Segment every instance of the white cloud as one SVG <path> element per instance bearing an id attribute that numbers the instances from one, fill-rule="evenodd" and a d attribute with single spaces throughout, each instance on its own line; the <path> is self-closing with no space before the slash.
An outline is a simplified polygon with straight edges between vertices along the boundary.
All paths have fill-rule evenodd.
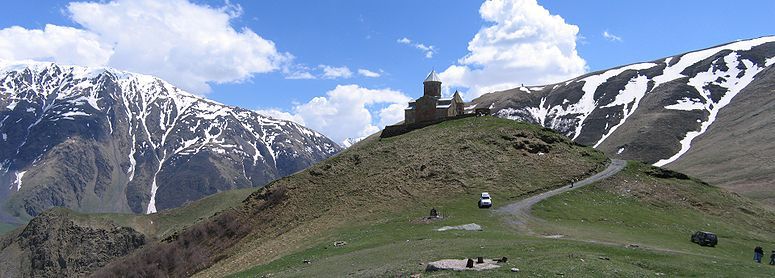
<path id="1" fill-rule="evenodd" d="M 422 51 L 424 54 L 426 58 L 432 58 L 435 53 L 436 53 L 436 49 L 435 46 L 431 45 L 426 45 L 422 43 L 413 43 L 412 40 L 406 37 L 404 37 L 397 40 L 398 43 L 412 46 Z"/>
<path id="2" fill-rule="evenodd" d="M 357 73 L 365 77 L 376 78 L 380 77 L 381 75 L 380 73 L 368 70 L 369 69 L 358 69 Z"/>
<path id="3" fill-rule="evenodd" d="M 323 133 L 336 142 L 342 142 L 348 138 L 358 138 L 370 135 L 378 131 L 386 125 L 393 124 L 403 120 L 404 114 L 404 109 L 411 98 L 401 92 L 389 89 L 370 89 L 361 87 L 357 85 L 339 85 L 332 90 L 327 92 L 325 96 L 315 97 L 306 103 L 295 105 L 292 113 L 285 112 L 275 109 L 257 110 L 257 112 L 279 118 L 291 120 Z"/>
<path id="4" fill-rule="evenodd" d="M 618 36 L 611 33 L 610 34 L 607 30 L 602 33 L 602 35 L 603 37 L 608 40 L 614 42 L 622 42 L 622 38 Z"/>
<path id="5" fill-rule="evenodd" d="M 384 108 L 379 111 L 379 121 L 378 125 L 380 129 L 385 127 L 383 126 L 391 125 L 395 124 L 404 120 L 405 114 L 405 110 L 407 106 L 407 102 L 411 100 L 409 98 L 405 101 L 391 104 Z"/>
<path id="6" fill-rule="evenodd" d="M 326 79 L 349 78 L 354 74 L 352 72 L 347 66 L 337 67 L 325 65 L 320 65 L 319 68 L 323 69 L 322 77 Z"/>
<path id="7" fill-rule="evenodd" d="M 316 76 L 315 76 L 311 73 L 307 71 L 294 71 L 290 72 L 286 72 L 285 75 L 285 79 L 297 79 L 295 80 L 302 79 L 316 79 Z"/>
<path id="8" fill-rule="evenodd" d="M 43 30 L 30 30 L 16 26 L 0 30 L 0 59 L 13 60 L 38 60 L 49 61 L 66 64 L 76 64 L 88 66 L 101 66 L 106 64 L 113 53 L 113 49 L 102 44 L 97 35 L 80 29 L 47 24 Z"/>
<path id="9" fill-rule="evenodd" d="M 341 66 L 340 67 L 327 65 L 318 65 L 317 67 L 311 68 L 302 64 L 296 64 L 294 65 L 290 65 L 284 68 L 283 71 L 285 79 L 345 79 L 353 77 L 354 73 L 348 66 Z M 358 69 L 356 73 L 362 76 L 373 78 L 380 77 L 382 70 L 379 72 L 372 71 L 367 69 Z"/>
<path id="10" fill-rule="evenodd" d="M 313 72 L 315 69 L 302 64 L 286 64 L 282 69 L 283 74 L 285 79 L 317 79 L 317 76 Z"/>
<path id="11" fill-rule="evenodd" d="M 16 60 L 31 59 L 83 65 L 101 65 L 158 76 L 180 87 L 200 94 L 209 92 L 210 88 L 207 83 L 223 83 L 244 81 L 254 74 L 275 71 L 293 58 L 290 54 L 278 52 L 273 42 L 263 38 L 246 27 L 236 31 L 229 22 L 242 14 L 240 6 L 227 3 L 224 7 L 213 7 L 194 4 L 184 0 L 157 1 L 153 0 L 117 0 L 109 2 L 72 2 L 67 7 L 67 13 L 74 22 L 80 25 L 82 29 L 49 25 L 42 30 L 13 27 L 0 30 L 0 58 Z"/>
<path id="12" fill-rule="evenodd" d="M 300 116 L 296 114 L 292 114 L 281 110 L 276 108 L 269 108 L 267 109 L 261 109 L 255 110 L 255 112 L 263 115 L 271 117 L 277 119 L 291 121 L 295 122 L 301 125 L 305 125 L 304 119 Z"/>
<path id="13" fill-rule="evenodd" d="M 466 98 L 476 97 L 488 92 L 513 88 L 525 84 L 546 84 L 562 81 L 583 74 L 586 70 L 586 62 L 577 54 L 576 43 L 579 28 L 566 22 L 561 16 L 551 14 L 534 0 L 493 0 L 482 3 L 479 11 L 482 19 L 492 24 L 481 28 L 468 44 L 469 53 L 439 75 L 447 86 L 470 88 Z"/>

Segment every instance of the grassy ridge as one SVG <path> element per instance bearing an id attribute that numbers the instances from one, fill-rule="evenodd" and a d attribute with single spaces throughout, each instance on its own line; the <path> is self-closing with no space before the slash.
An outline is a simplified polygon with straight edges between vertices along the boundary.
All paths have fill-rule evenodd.
<path id="1" fill-rule="evenodd" d="M 252 188 L 245 188 L 226 191 L 211 195 L 180 207 L 149 215 L 118 214 L 107 214 L 103 216 L 113 219 L 120 225 L 134 228 L 153 238 L 164 238 L 187 227 L 204 220 L 219 212 L 235 207 L 239 206 L 243 200 L 258 189 Z"/>
<path id="2" fill-rule="evenodd" d="M 773 214 L 760 206 L 736 195 L 691 179 L 677 179 L 643 164 L 631 163 L 626 170 L 614 178 L 543 201 L 534 208 L 534 213 L 547 221 L 538 221 L 532 229 L 539 232 L 539 236 L 520 234 L 500 215 L 474 208 L 476 194 L 462 195 L 438 207 L 447 217 L 441 222 L 423 223 L 416 221 L 426 213 L 419 210 L 385 216 L 382 221 L 346 226 L 326 235 L 325 241 L 310 248 L 240 273 L 234 277 L 254 277 L 270 274 L 275 277 L 342 276 L 383 276 L 406 275 L 423 272 L 426 262 L 442 259 L 483 256 L 492 258 L 506 256 L 510 258 L 509 263 L 485 275 L 493 277 L 511 277 L 510 267 L 518 267 L 525 276 L 555 276 L 559 274 L 578 276 L 651 276 L 655 275 L 715 277 L 736 276 L 762 277 L 771 274 L 775 268 L 752 263 L 750 252 L 754 245 L 775 246 L 772 240 Z M 688 241 L 689 235 L 696 229 L 712 230 L 719 234 L 721 243 L 715 248 L 701 247 Z M 484 231 L 474 232 L 457 231 L 437 232 L 436 227 L 476 223 L 484 226 Z M 474 273 L 440 273 L 425 273 L 434 276 L 466 276 Z M 343 240 L 350 243 L 343 247 L 332 247 L 332 241 Z M 564 235 L 559 240 L 540 235 Z M 495 195 L 496 205 L 504 203 Z"/>
<path id="3" fill-rule="evenodd" d="M 693 179 L 659 178 L 656 168 L 638 163 L 631 162 L 626 171 L 615 177 L 587 188 L 561 195 L 537 204 L 534 210 L 535 215 L 547 221 L 541 229 L 548 234 L 562 234 L 581 240 L 619 244 L 636 244 L 656 249 L 667 249 L 693 256 L 704 257 L 709 261 L 728 260 L 726 264 L 718 264 L 709 268 L 717 272 L 706 272 L 691 265 L 675 264 L 675 275 L 696 275 L 703 274 L 716 276 L 724 272 L 731 276 L 741 275 L 737 271 L 762 270 L 751 263 L 753 246 L 761 245 L 768 249 L 775 249 L 775 214 L 767 208 L 738 195 Z M 719 235 L 719 244 L 714 248 L 702 247 L 689 241 L 690 235 L 697 230 L 711 231 Z M 763 271 L 775 271 L 769 267 Z"/>
<path id="4" fill-rule="evenodd" d="M 220 263 L 205 271 L 203 275 L 224 275 L 243 268 L 247 265 L 261 264 L 312 244 L 325 244 L 323 238 L 333 230 L 356 223 L 369 223 L 399 213 L 413 212 L 426 214 L 431 207 L 457 200 L 461 196 L 476 196 L 484 190 L 498 195 L 501 200 L 515 199 L 562 185 L 572 178 L 594 172 L 605 167 L 606 158 L 600 151 L 577 145 L 558 133 L 538 126 L 490 117 L 478 117 L 445 122 L 408 133 L 401 136 L 363 142 L 335 157 L 319 164 L 300 174 L 278 181 L 269 187 L 275 190 L 289 188 L 286 200 L 270 213 L 277 217 L 286 217 L 303 226 L 275 239 L 267 239 L 269 235 L 256 233 L 247 239 L 240 249 L 233 251 L 237 255 Z"/>

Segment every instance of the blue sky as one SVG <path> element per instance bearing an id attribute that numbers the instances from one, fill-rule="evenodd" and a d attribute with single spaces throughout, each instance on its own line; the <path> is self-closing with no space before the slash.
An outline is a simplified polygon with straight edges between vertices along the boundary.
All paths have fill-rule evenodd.
<path id="1" fill-rule="evenodd" d="M 364 136 L 400 118 L 405 100 L 421 95 L 421 82 L 431 69 L 437 70 L 452 89 L 460 89 L 468 99 L 493 90 L 561 81 L 583 73 L 641 61 L 646 61 L 736 40 L 773 35 L 774 1 L 649 1 L 562 1 L 500 0 L 490 4 L 479 1 L 378 1 L 332 0 L 310 1 L 185 1 L 116 0 L 91 3 L 67 1 L 16 1 L 5 3 L 0 15 L 0 59 L 24 59 L 47 60 L 70 64 L 109 66 L 159 76 L 180 87 L 223 103 L 256 110 L 278 117 L 295 120 L 320 131 L 336 140 Z"/>

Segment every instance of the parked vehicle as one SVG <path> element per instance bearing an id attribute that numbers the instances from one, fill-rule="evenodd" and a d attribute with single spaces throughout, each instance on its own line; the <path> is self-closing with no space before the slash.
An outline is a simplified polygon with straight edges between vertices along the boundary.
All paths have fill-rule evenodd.
<path id="1" fill-rule="evenodd" d="M 702 246 L 706 246 L 713 247 L 718 244 L 718 239 L 716 235 L 714 233 L 703 231 L 697 231 L 692 235 L 691 240 L 694 243 L 696 243 Z"/>
<path id="2" fill-rule="evenodd" d="M 481 208 L 490 208 L 492 205 L 492 200 L 490 194 L 486 192 L 482 192 L 481 195 L 480 199 L 478 203 L 478 207 Z"/>

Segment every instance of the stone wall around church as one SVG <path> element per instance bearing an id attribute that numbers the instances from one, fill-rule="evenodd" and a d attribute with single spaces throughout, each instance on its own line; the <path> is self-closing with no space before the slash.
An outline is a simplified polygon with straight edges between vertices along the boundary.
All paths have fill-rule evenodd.
<path id="1" fill-rule="evenodd" d="M 477 116 L 476 114 L 463 114 L 452 117 L 443 118 L 431 121 L 422 122 L 418 122 L 410 124 L 402 124 L 398 125 L 386 126 L 380 134 L 380 138 L 386 138 L 401 135 L 409 132 L 413 130 L 436 124 L 443 122 L 447 120 L 451 120 Z"/>

